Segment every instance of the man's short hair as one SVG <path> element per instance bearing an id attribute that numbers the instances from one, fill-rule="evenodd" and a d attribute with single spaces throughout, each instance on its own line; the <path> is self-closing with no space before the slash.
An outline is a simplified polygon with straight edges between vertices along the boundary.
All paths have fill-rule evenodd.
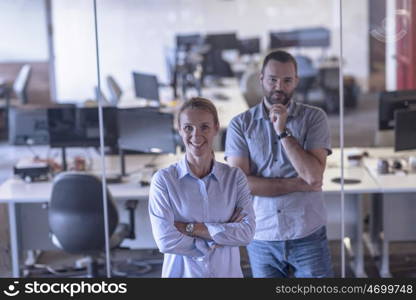
<path id="1" fill-rule="evenodd" d="M 281 50 L 277 50 L 270 52 L 264 59 L 261 71 L 263 75 L 265 67 L 270 60 L 274 60 L 278 61 L 282 63 L 286 63 L 289 62 L 293 63 L 293 64 L 295 68 L 295 73 L 297 76 L 297 63 L 294 57 L 289 53 L 285 51 Z"/>

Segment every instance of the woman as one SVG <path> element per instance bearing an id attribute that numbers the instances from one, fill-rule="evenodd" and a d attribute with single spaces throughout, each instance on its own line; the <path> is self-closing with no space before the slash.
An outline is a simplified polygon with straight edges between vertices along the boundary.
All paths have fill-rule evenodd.
<path id="1" fill-rule="evenodd" d="M 152 179 L 149 202 L 149 210 L 154 238 L 161 252 L 165 254 L 162 273 L 162 277 L 242 277 L 240 262 L 239 247 L 248 244 L 253 238 L 255 227 L 254 215 L 250 193 L 244 173 L 239 169 L 215 161 L 212 148 L 214 137 L 219 133 L 219 125 L 217 112 L 215 107 L 209 100 L 201 98 L 193 98 L 182 106 L 179 112 L 178 121 L 179 132 L 185 145 L 186 155 L 182 160 L 164 169 L 159 170 Z"/>

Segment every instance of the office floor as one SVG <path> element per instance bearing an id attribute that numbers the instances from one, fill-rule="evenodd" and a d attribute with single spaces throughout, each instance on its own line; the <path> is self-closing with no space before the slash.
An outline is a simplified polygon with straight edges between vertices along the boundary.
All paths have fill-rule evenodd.
<path id="1" fill-rule="evenodd" d="M 117 269 L 130 272 L 130 277 L 136 277 L 159 278 L 161 274 L 161 261 L 163 256 L 155 250 L 113 250 L 112 255 L 112 260 Z M 391 273 L 394 278 L 416 278 L 416 262 L 415 243 L 401 243 L 391 243 Z M 42 254 L 39 259 L 38 264 L 44 264 L 59 269 L 74 265 L 75 261 L 81 257 L 61 253 L 56 251 L 49 251 Z M 340 241 L 330 241 L 330 246 L 334 273 L 336 277 L 341 277 L 341 264 Z M 366 250 L 365 259 L 365 271 L 370 278 L 379 278 L 375 260 L 370 255 Z M 248 278 L 252 276 L 248 259 L 245 249 L 241 247 L 241 264 L 244 276 Z M 130 259 L 139 262 L 149 262 L 151 266 L 150 270 L 142 274 L 138 273 L 144 269 L 140 267 L 129 266 L 126 270 L 126 262 Z M 46 272 L 45 269 L 32 269 L 30 276 L 35 277 L 51 277 L 50 273 Z M 348 257 L 347 255 L 346 273 L 346 277 L 355 277 L 348 263 Z M 1 276 L 8 275 L 0 273 Z M 106 270 L 102 269 L 103 273 Z"/>
<path id="2" fill-rule="evenodd" d="M 345 146 L 349 147 L 354 146 L 373 146 L 374 132 L 376 128 L 377 112 L 377 97 L 370 95 L 366 95 L 359 100 L 359 109 L 349 110 L 345 111 Z M 416 278 L 416 260 L 415 243 L 401 243 L 391 243 L 391 270 L 393 277 L 399 277 Z M 16 149 L 9 148 L 4 138 L 0 143 L 0 183 L 12 175 L 12 167 L 19 157 L 31 155 L 31 151 L 23 146 Z M 7 207 L 0 203 L 0 277 L 6 277 L 11 275 L 8 249 L 7 213 Z M 54 266 L 71 265 L 77 257 L 67 255 L 60 252 L 49 251 L 42 254 L 38 262 L 48 264 Z M 142 259 L 159 259 L 163 256 L 155 251 L 136 251 L 116 250 L 114 258 L 119 261 L 125 261 L 129 258 Z M 335 275 L 340 277 L 341 271 L 340 246 L 340 241 L 331 241 L 330 246 Z M 329 121 L 332 132 L 332 147 L 339 147 L 339 115 L 329 115 Z M 378 277 L 376 262 L 370 255 L 367 249 L 365 251 L 365 270 L 369 276 L 374 278 Z M 134 277 L 160 277 L 161 271 L 161 264 L 155 264 L 150 272 L 140 275 Z M 242 253 L 242 264 L 244 275 L 249 278 L 251 274 L 246 253 L 243 248 Z M 346 277 L 352 277 L 353 273 L 347 264 L 346 273 Z M 46 151 L 42 148 L 35 151 Z"/>

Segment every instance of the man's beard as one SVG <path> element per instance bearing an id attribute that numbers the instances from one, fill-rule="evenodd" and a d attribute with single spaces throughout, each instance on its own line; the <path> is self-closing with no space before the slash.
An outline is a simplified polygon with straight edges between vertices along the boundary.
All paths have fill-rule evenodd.
<path id="1" fill-rule="evenodd" d="M 270 93 L 267 95 L 265 95 L 266 101 L 267 101 L 269 105 L 280 104 L 282 104 L 286 106 L 288 104 L 294 93 L 295 92 L 288 94 L 282 91 L 277 92 Z M 280 95 L 279 99 L 273 97 L 273 95 Z"/>

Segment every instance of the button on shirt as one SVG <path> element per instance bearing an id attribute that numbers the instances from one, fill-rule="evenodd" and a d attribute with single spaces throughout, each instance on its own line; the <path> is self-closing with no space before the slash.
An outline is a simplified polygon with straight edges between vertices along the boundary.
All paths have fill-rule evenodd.
<path id="1" fill-rule="evenodd" d="M 274 130 L 265 108 L 264 101 L 232 119 L 227 131 L 225 156 L 247 157 L 250 161 L 250 175 L 268 178 L 293 178 L 298 176 Z M 259 240 L 278 241 L 302 238 L 312 233 L 320 227 L 326 224 L 326 213 L 324 205 L 322 192 L 296 192 L 274 197 L 254 196 L 253 202 L 256 218 L 256 233 L 254 239 Z M 289 106 L 286 126 L 294 137 L 305 150 L 324 148 L 330 153 L 330 134 L 326 115 L 321 109 L 292 101 Z"/>
<path id="2" fill-rule="evenodd" d="M 157 172 L 152 179 L 149 200 L 149 210 L 153 233 L 157 246 L 164 255 L 162 277 L 243 277 L 240 262 L 239 246 L 247 245 L 254 236 L 255 227 L 254 212 L 252 206 L 252 197 L 249 190 L 246 177 L 241 170 L 215 161 L 211 171 L 208 175 L 201 179 L 193 175 L 184 157 L 181 161 Z M 212 237 L 211 241 L 185 235 L 178 231 L 174 225 L 174 221 L 204 223 Z M 244 219 L 237 223 L 227 223 L 237 207 L 243 208 Z M 216 248 L 215 245 L 223 245 Z"/>

